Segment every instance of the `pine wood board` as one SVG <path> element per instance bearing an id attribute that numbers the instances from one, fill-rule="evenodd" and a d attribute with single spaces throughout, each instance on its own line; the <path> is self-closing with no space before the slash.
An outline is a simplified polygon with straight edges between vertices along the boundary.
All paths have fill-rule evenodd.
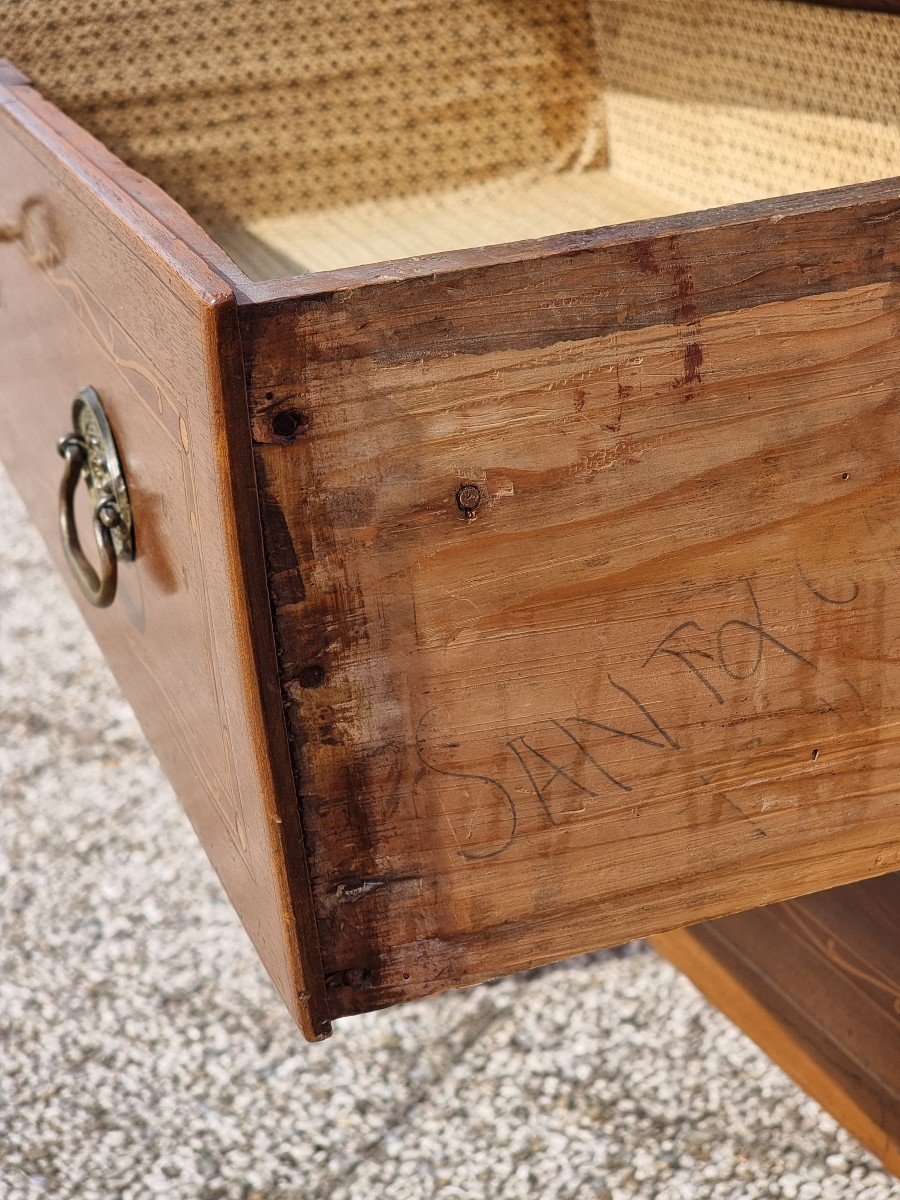
<path id="1" fill-rule="evenodd" d="M 898 863 L 896 774 L 899 756 L 894 643 L 900 632 L 892 585 L 898 564 L 898 203 L 887 183 L 639 225 L 532 245 L 533 257 L 483 266 L 459 254 L 425 277 L 363 281 L 244 308 L 242 330 L 281 671 L 326 971 L 335 1016 L 404 999 L 889 870 Z M 468 519 L 455 499 L 462 484 L 480 488 L 482 503 Z M 279 437 L 277 416 L 297 413 L 297 436 Z"/>

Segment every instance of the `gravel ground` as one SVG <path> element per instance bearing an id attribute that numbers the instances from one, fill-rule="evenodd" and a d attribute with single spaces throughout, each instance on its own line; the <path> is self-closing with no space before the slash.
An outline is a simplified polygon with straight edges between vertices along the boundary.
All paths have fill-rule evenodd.
<path id="1" fill-rule="evenodd" d="M 900 1192 L 879 1165 L 666 964 L 642 946 L 620 956 L 598 955 L 501 983 L 339 1023 L 334 1038 L 318 1046 L 304 1044 L 276 998 L 181 811 L 5 478 L 0 476 L 0 1195 L 4 1200 L 379 1200 L 563 1198 L 694 1200 L 769 1198 L 887 1200 Z"/>

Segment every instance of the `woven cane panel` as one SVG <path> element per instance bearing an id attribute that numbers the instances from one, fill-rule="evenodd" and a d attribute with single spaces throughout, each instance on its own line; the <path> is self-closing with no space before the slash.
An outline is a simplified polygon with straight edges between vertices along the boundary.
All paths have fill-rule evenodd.
<path id="1" fill-rule="evenodd" d="M 605 169 L 555 170 L 542 167 L 425 196 L 384 198 L 308 214 L 302 212 L 248 221 L 248 228 L 223 232 L 220 238 L 251 274 L 289 273 L 500 242 L 900 174 L 900 17 L 768 0 L 593 0 L 594 38 L 602 70 L 610 165 Z"/>
<path id="2" fill-rule="evenodd" d="M 264 276 L 503 241 L 900 174 L 900 17 L 773 0 L 289 0 L 59 0 L 0 0 L 0 50 L 30 74 L 47 95 L 136 167 L 160 184 L 212 230 L 250 273 Z"/>
<path id="3" fill-rule="evenodd" d="M 593 0 L 598 42 L 603 48 L 606 112 L 612 169 L 640 186 L 682 197 L 687 207 L 704 207 L 900 175 L 900 16 L 761 0 Z"/>
<path id="4" fill-rule="evenodd" d="M 606 155 L 587 0 L 140 0 L 0 0 L 0 48 L 57 104 L 138 170 L 150 176 L 201 220 L 208 221 L 344 205 L 376 196 L 401 195 L 488 178 L 532 164 L 563 168 L 574 162 L 601 163 Z"/>

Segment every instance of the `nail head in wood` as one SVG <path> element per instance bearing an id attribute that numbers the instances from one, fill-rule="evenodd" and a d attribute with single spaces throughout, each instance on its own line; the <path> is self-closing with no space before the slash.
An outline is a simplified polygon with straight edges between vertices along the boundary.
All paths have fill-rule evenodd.
<path id="1" fill-rule="evenodd" d="M 459 509 L 467 518 L 471 518 L 481 503 L 482 495 L 479 487 L 473 483 L 464 483 L 456 490 L 456 502 Z"/>
<path id="2" fill-rule="evenodd" d="M 272 431 L 280 441 L 291 441 L 299 434 L 305 431 L 308 425 L 308 421 L 304 414 L 293 410 L 282 410 L 274 414 L 271 419 L 271 425 Z"/>
<path id="3" fill-rule="evenodd" d="M 303 668 L 300 672 L 298 678 L 300 685 L 305 688 L 318 688 L 324 683 L 325 675 L 325 671 L 321 664 L 312 664 Z"/>

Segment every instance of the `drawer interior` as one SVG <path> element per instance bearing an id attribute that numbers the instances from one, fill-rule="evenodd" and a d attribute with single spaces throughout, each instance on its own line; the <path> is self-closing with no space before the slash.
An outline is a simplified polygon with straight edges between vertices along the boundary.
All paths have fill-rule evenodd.
<path id="1" fill-rule="evenodd" d="M 29 0 L 0 14 L 2 49 L 55 102 L 136 168 L 167 189 L 256 279 L 539 236 L 900 174 L 900 19 L 887 14 L 772 0 L 433 0 L 312 0 L 302 5 L 267 3 L 251 6 L 214 0 L 173 0 L 162 7 L 106 0 L 67 0 L 48 23 L 45 4 Z"/>

